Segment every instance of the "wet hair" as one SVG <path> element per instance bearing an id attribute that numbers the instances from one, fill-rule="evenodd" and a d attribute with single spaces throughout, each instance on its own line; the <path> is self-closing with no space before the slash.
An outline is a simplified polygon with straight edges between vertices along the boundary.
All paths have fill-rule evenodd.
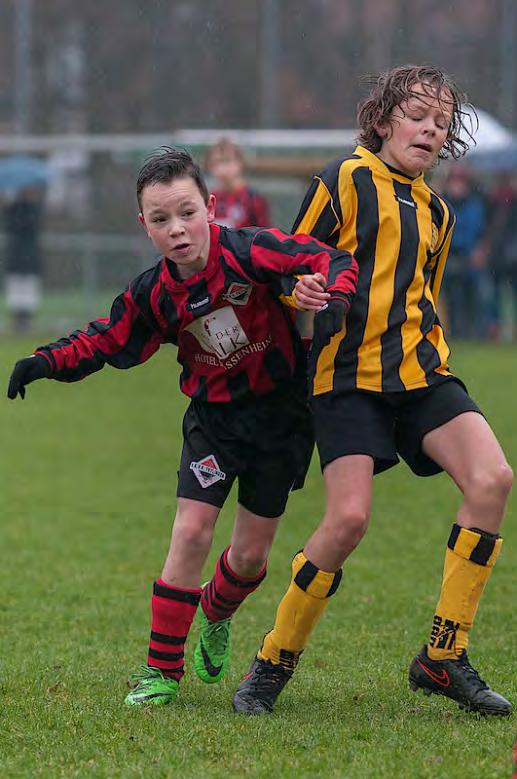
<path id="1" fill-rule="evenodd" d="M 201 170 L 199 166 L 185 149 L 177 149 L 165 146 L 156 150 L 146 158 L 137 180 L 136 192 L 139 206 L 141 211 L 141 197 L 143 190 L 147 187 L 158 183 L 166 184 L 180 178 L 191 178 L 196 184 L 206 205 L 209 199 L 209 192 Z"/>
<path id="2" fill-rule="evenodd" d="M 389 124 L 394 108 L 416 96 L 422 99 L 422 95 L 415 92 L 415 86 L 421 85 L 425 94 L 435 98 L 451 112 L 452 116 L 445 141 L 438 156 L 439 159 L 458 158 L 464 155 L 474 141 L 473 133 L 477 127 L 473 127 L 471 115 L 464 109 L 465 105 L 474 110 L 467 101 L 467 97 L 458 87 L 451 76 L 447 75 L 441 68 L 430 65 L 404 65 L 392 69 L 378 76 L 365 76 L 361 81 L 375 85 L 366 99 L 359 104 L 358 113 L 358 122 L 360 129 L 357 141 L 372 153 L 378 153 L 381 149 L 382 139 L 375 128 L 384 123 Z M 468 141 L 459 137 L 462 129 Z M 474 119 L 477 125 L 477 116 L 473 110 Z"/>

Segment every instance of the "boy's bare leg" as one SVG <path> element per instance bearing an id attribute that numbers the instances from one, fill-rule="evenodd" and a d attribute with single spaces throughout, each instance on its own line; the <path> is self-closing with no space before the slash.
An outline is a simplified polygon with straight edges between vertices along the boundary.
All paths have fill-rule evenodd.
<path id="1" fill-rule="evenodd" d="M 423 441 L 423 450 L 448 472 L 464 495 L 448 541 L 441 592 L 434 617 L 429 641 L 411 662 L 409 677 L 412 688 L 447 696 L 457 701 L 461 706 L 484 713 L 508 714 L 512 707 L 506 699 L 491 690 L 471 667 L 467 655 L 468 639 L 482 594 L 503 542 L 498 534 L 513 482 L 513 474 L 497 440 L 483 416 L 474 412 L 466 412 L 426 435 Z"/>

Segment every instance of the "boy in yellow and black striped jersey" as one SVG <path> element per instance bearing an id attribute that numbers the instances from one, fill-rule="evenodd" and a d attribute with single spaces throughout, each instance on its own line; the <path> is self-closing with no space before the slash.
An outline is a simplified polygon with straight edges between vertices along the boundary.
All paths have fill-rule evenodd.
<path id="1" fill-rule="evenodd" d="M 460 137 L 465 97 L 441 69 L 428 66 L 396 67 L 373 80 L 373 89 L 358 111 L 359 145 L 351 156 L 333 161 L 312 181 L 295 224 L 295 230 L 351 252 L 360 266 L 356 296 L 347 315 L 339 301 L 327 301 L 321 278 L 303 279 L 297 285 L 296 298 L 300 304 L 315 299 L 324 304 L 315 317 L 314 338 L 310 358 L 311 391 L 317 441 L 326 492 L 326 509 L 322 522 L 293 561 L 291 583 L 278 608 L 274 629 L 267 634 L 249 672 L 232 698 L 237 713 L 260 714 L 271 711 L 275 701 L 292 674 L 314 628 L 341 579 L 341 566 L 363 537 L 369 520 L 374 475 L 395 465 L 400 455 L 418 476 L 427 476 L 446 470 L 464 495 L 447 543 L 442 588 L 427 642 L 409 665 L 410 688 L 448 696 L 463 707 L 483 713 L 508 714 L 512 708 L 508 700 L 491 690 L 470 665 L 467 654 L 468 637 L 483 590 L 502 545 L 499 531 L 513 482 L 513 473 L 491 428 L 461 381 L 451 374 L 447 363 L 449 350 L 435 309 L 454 223 L 453 209 L 426 184 L 423 173 L 441 158 L 461 156 L 469 146 Z M 337 317 L 342 321 L 342 329 L 331 337 L 325 334 Z"/>

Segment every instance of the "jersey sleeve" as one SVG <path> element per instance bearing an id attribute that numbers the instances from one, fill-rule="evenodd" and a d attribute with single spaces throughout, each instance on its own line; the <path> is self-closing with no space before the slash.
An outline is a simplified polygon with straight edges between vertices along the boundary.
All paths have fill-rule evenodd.
<path id="1" fill-rule="evenodd" d="M 35 352 L 45 356 L 50 363 L 51 371 L 49 378 L 65 382 L 73 382 L 78 381 L 100 370 L 107 364 L 119 369 L 128 369 L 146 361 L 155 353 L 163 342 L 163 337 L 155 322 L 153 323 L 150 305 L 147 305 L 149 294 L 145 281 L 140 276 L 128 286 L 126 290 L 115 299 L 112 305 L 109 317 L 93 320 L 84 330 L 77 330 L 67 337 L 63 337 L 56 342 L 38 348 Z"/>
<path id="2" fill-rule="evenodd" d="M 275 228 L 257 232 L 251 244 L 250 261 L 256 281 L 268 284 L 272 289 L 272 293 L 288 305 L 293 305 L 294 286 L 298 276 L 320 272 L 327 281 L 327 290 L 334 297 L 341 297 L 350 306 L 357 285 L 358 267 L 353 256 L 347 250 L 335 249 L 322 243 L 311 236 L 303 234 L 289 235 Z"/>
<path id="3" fill-rule="evenodd" d="M 339 184 L 342 160 L 335 160 L 325 168 L 322 172 L 315 176 L 305 196 L 293 226 L 293 233 L 301 233 L 308 234 L 325 243 L 329 243 L 329 239 L 341 228 L 343 221 L 339 191 Z"/>

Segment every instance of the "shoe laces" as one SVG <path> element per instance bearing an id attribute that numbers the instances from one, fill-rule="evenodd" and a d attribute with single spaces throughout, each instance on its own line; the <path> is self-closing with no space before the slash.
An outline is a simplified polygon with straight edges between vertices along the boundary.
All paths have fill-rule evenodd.
<path id="1" fill-rule="evenodd" d="M 163 675 L 162 671 L 158 668 L 145 665 L 141 665 L 136 672 L 132 675 L 131 679 L 136 683 L 136 685 L 144 683 L 153 681 L 157 679 L 163 681 L 167 681 Z"/>
<path id="2" fill-rule="evenodd" d="M 267 690 L 273 685 L 280 685 L 282 688 L 292 675 L 282 667 L 284 666 L 274 664 L 269 661 L 259 662 L 253 670 L 249 687 L 256 691 Z"/>
<path id="3" fill-rule="evenodd" d="M 226 651 L 228 644 L 230 621 L 231 623 L 231 617 L 225 619 L 213 622 L 208 621 L 208 625 L 203 632 L 204 637 L 209 639 L 212 648 L 218 653 L 223 653 Z"/>
<path id="4" fill-rule="evenodd" d="M 480 676 L 477 670 L 472 667 L 469 661 L 468 656 L 465 650 L 460 657 L 458 661 L 462 668 L 471 676 L 473 681 L 482 689 L 489 689 L 488 685 Z"/>

